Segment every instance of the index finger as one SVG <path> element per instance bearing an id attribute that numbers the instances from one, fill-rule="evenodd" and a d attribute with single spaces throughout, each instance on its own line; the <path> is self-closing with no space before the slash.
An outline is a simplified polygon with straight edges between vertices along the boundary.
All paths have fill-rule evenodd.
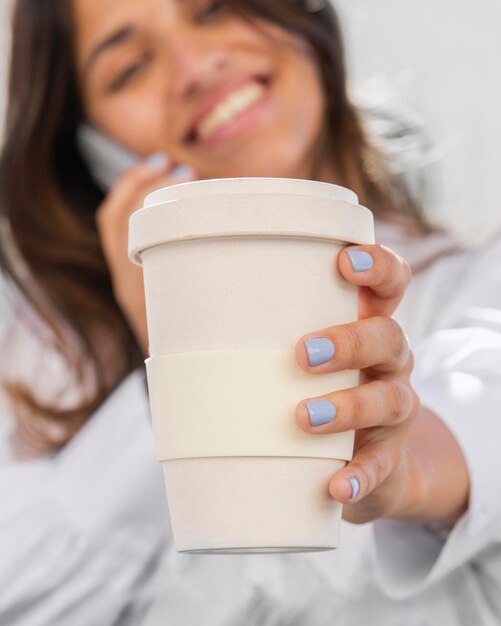
<path id="1" fill-rule="evenodd" d="M 176 183 L 185 182 L 194 178 L 194 172 L 188 166 L 182 166 L 169 170 L 170 166 L 169 160 L 166 156 L 164 159 L 148 159 L 131 168 L 120 177 L 96 213 L 96 219 L 98 223 L 114 223 L 118 220 L 123 221 L 124 216 L 128 217 L 132 212 L 140 208 L 145 197 L 149 192 L 161 187 Z"/>
<path id="2" fill-rule="evenodd" d="M 409 265 L 406 260 L 395 253 L 389 248 L 380 244 L 363 246 L 359 245 L 347 247 L 340 252 L 337 261 L 340 272 L 347 281 L 360 287 L 359 318 L 363 319 L 374 316 L 391 316 L 400 302 L 411 279 L 412 273 Z"/>

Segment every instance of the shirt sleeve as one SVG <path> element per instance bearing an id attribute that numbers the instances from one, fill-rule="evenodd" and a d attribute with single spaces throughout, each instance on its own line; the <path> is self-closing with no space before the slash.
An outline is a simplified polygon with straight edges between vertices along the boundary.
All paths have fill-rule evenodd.
<path id="1" fill-rule="evenodd" d="M 492 310 L 485 310 L 483 318 L 479 309 L 479 319 L 489 318 L 489 323 L 436 331 L 416 349 L 416 368 L 412 382 L 424 405 L 442 420 L 456 439 L 463 453 L 470 475 L 470 496 L 468 509 L 450 531 L 441 531 L 427 524 L 390 520 L 379 520 L 374 523 L 376 558 L 380 581 L 387 594 L 396 598 L 402 598 L 418 592 L 480 555 L 487 548 L 501 541 L 501 457 L 499 446 L 501 435 L 501 322 L 497 330 Z"/>
<path id="2" fill-rule="evenodd" d="M 0 470 L 0 623 L 12 626 L 88 626 L 92 624 L 139 624 L 151 601 L 157 570 L 168 543 L 168 513 L 160 468 L 156 462 L 149 424 L 143 373 L 137 370 L 123 381 L 68 445 L 58 454 L 34 461 L 5 464 Z"/>

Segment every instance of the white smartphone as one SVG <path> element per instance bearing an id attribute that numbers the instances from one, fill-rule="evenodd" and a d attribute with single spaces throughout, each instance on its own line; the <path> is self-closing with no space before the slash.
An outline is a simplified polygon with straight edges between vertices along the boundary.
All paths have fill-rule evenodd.
<path id="1" fill-rule="evenodd" d="M 112 188 L 118 179 L 125 171 L 139 163 L 142 159 L 138 155 L 127 149 L 87 123 L 82 123 L 77 130 L 77 142 L 81 153 L 87 163 L 93 177 L 100 186 L 106 191 Z"/>

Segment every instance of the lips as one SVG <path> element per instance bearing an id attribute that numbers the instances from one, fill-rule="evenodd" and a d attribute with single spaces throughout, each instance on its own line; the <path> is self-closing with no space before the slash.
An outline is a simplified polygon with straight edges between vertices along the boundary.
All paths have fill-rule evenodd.
<path id="1" fill-rule="evenodd" d="M 185 136 L 185 143 L 194 143 L 206 139 L 223 126 L 243 113 L 261 99 L 269 86 L 271 80 L 270 76 L 258 75 L 259 76 L 244 77 L 230 82 L 213 93 L 204 103 L 191 124 L 189 130 Z"/>

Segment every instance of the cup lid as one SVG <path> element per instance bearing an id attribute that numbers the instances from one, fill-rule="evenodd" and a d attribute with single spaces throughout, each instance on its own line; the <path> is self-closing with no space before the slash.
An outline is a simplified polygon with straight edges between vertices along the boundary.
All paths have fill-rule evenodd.
<path id="1" fill-rule="evenodd" d="M 151 247 L 173 242 L 204 238 L 250 236 L 302 237 L 356 244 L 374 244 L 374 227 L 372 211 L 358 204 L 358 196 L 352 191 L 341 186 L 323 182 L 298 179 L 256 177 L 246 178 L 210 179 L 172 185 L 155 191 L 146 196 L 143 207 L 131 215 L 129 223 L 129 259 L 141 266 L 141 252 Z"/>

